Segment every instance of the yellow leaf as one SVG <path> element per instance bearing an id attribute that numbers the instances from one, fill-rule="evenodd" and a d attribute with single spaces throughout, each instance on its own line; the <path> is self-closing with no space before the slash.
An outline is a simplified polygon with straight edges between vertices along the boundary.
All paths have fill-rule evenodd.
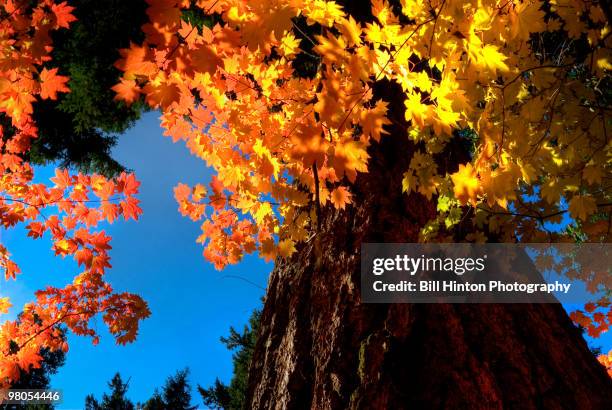
<path id="1" fill-rule="evenodd" d="M 259 205 L 255 213 L 254 217 L 258 225 L 261 224 L 265 217 L 272 214 L 273 212 L 271 207 L 269 203 L 265 202 Z"/>
<path id="2" fill-rule="evenodd" d="M 8 297 L 3 297 L 1 298 L 0 299 L 0 314 L 4 314 L 8 313 L 9 308 L 12 307 L 12 303 L 11 305 L 10 300 Z"/>
<path id="3" fill-rule="evenodd" d="M 411 121 L 416 125 L 422 128 L 426 125 L 426 121 L 431 118 L 432 112 L 432 105 L 426 105 L 421 103 L 421 94 L 417 92 L 412 92 L 408 94 L 408 97 L 405 101 L 405 108 L 406 106 L 405 116 L 406 120 Z"/>
<path id="4" fill-rule="evenodd" d="M 311 25 L 317 23 L 321 24 L 323 26 L 332 27 L 335 22 L 340 20 L 346 14 L 342 11 L 342 7 L 333 1 L 315 0 L 314 1 L 306 2 L 303 12 L 307 19 L 307 24 Z"/>
<path id="5" fill-rule="evenodd" d="M 547 182 L 541 186 L 541 194 L 544 199 L 550 204 L 554 204 L 558 202 L 560 198 L 560 195 L 563 189 L 560 183 L 556 179 L 552 179 Z"/>
<path id="6" fill-rule="evenodd" d="M 448 215 L 444 220 L 445 225 L 447 229 L 448 229 L 455 225 L 461 221 L 462 213 L 462 212 L 461 208 L 452 208 Z"/>
<path id="7" fill-rule="evenodd" d="M 479 190 L 479 180 L 475 169 L 468 163 L 467 165 L 461 164 L 458 171 L 451 175 L 455 197 L 463 205 L 469 202 L 474 206 L 476 203 L 477 197 Z"/>
<path id="8" fill-rule="evenodd" d="M 346 45 L 343 37 L 336 37 L 329 32 L 326 37 L 320 35 L 315 37 L 319 43 L 319 44 L 312 49 L 322 56 L 326 60 L 331 63 L 340 63 L 347 59 L 347 52 L 345 51 Z"/>
<path id="9" fill-rule="evenodd" d="M 283 37 L 280 44 L 279 48 L 280 54 L 286 57 L 291 57 L 295 55 L 299 50 L 301 40 L 295 37 L 294 33 L 288 32 Z"/>
<path id="10" fill-rule="evenodd" d="M 531 32 L 539 32 L 547 30 L 544 20 L 544 12 L 539 9 L 543 4 L 539 1 L 525 1 L 510 9 L 509 18 L 510 16 L 510 32 L 513 38 L 517 38 L 521 40 L 528 40 Z"/>
<path id="11" fill-rule="evenodd" d="M 339 141 L 334 148 L 334 152 L 330 159 L 330 165 L 336 170 L 336 175 L 340 178 L 345 175 L 352 182 L 354 182 L 357 176 L 357 172 L 367 172 L 367 161 L 369 157 L 367 153 L 365 145 L 359 141 L 355 141 L 351 140 Z"/>
<path id="12" fill-rule="evenodd" d="M 491 71 L 495 73 L 498 69 L 502 71 L 508 71 L 509 67 L 505 63 L 504 61 L 507 60 L 507 57 L 498 51 L 497 47 L 493 45 L 485 45 L 482 49 L 482 61 L 487 68 Z"/>
<path id="13" fill-rule="evenodd" d="M 416 186 L 416 178 L 415 178 L 412 170 L 408 171 L 403 174 L 402 185 L 402 192 L 411 192 Z"/>
<path id="14" fill-rule="evenodd" d="M 349 46 L 360 46 L 362 42 L 361 41 L 361 36 L 362 32 L 361 25 L 351 16 L 347 19 L 342 19 L 342 20 L 339 26 L 339 29 L 342 34 L 347 40 Z"/>
<path id="15" fill-rule="evenodd" d="M 193 189 L 193 191 L 192 196 L 195 201 L 200 201 L 206 196 L 207 192 L 207 190 L 204 185 L 200 184 L 197 184 Z"/>

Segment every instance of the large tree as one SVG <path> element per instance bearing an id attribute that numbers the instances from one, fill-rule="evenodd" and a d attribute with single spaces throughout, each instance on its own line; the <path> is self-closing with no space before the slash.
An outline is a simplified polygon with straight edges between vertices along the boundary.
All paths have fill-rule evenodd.
<path id="1" fill-rule="evenodd" d="M 271 275 L 249 382 L 249 408 L 440 407 L 605 408 L 610 406 L 612 385 L 604 369 L 591 355 L 577 328 L 560 305 L 362 305 L 359 287 L 359 244 L 366 242 L 510 242 L 588 240 L 608 243 L 610 231 L 610 68 L 610 29 L 605 4 L 594 1 L 402 1 L 342 2 L 319 0 L 205 0 L 199 1 L 149 0 L 143 41 L 122 49 L 116 67 L 124 73 L 113 89 L 127 106 L 143 100 L 161 112 L 166 135 L 182 141 L 217 172 L 209 187 L 178 185 L 175 192 L 181 212 L 202 223 L 203 255 L 220 268 L 254 251 L 278 263 Z M 68 288 L 40 291 L 27 326 L 3 325 L 0 340 L 4 350 L 2 376 L 11 381 L 21 357 L 36 363 L 36 355 L 23 353 L 32 340 L 51 345 L 47 336 L 62 321 L 75 332 L 96 335 L 87 323 L 101 310 L 120 343 L 135 339 L 138 321 L 149 314 L 145 303 L 134 295 L 114 294 L 101 277 L 108 264 L 107 239 L 87 232 L 65 238 L 77 218 L 89 227 L 102 219 L 137 216 L 136 182 L 125 174 L 117 181 L 58 172 L 51 190 L 32 183 L 31 168 L 14 157 L 28 152 L 35 135 L 32 99 L 54 100 L 68 80 L 42 65 L 48 57 L 48 31 L 69 26 L 70 10 L 49 0 L 41 0 L 34 12 L 5 4 L 3 51 L 8 62 L 1 66 L 0 109 L 17 129 L 1 158 L 5 177 L 0 186 L 10 196 L 0 214 L 9 227 L 21 219 L 40 219 L 37 209 L 70 194 L 63 225 L 29 224 L 32 237 L 51 230 L 58 254 L 75 256 L 87 269 Z M 610 300 L 604 297 L 573 316 L 593 336 L 609 327 Z M 88 193 L 107 204 L 113 194 L 126 197 L 121 207 L 87 211 Z M 574 221 L 571 236 L 547 228 L 567 212 Z M 6 252 L 0 252 L 2 263 L 15 275 Z M 9 59 L 16 54 L 13 43 L 26 58 Z"/>
<path id="2" fill-rule="evenodd" d="M 597 2 L 485 1 L 267 1 L 242 2 L 228 0 L 196 2 L 203 13 L 217 15 L 217 26 L 200 29 L 179 19 L 185 3 L 152 2 L 148 12 L 156 32 L 148 32 L 144 43 L 124 50 L 118 66 L 126 73 L 115 89 L 127 103 L 143 95 L 148 103 L 163 110 L 162 124 L 171 138 L 185 140 L 189 148 L 217 171 L 210 188 L 179 185 L 174 192 L 182 212 L 195 220 L 206 218 L 202 226 L 206 257 L 219 267 L 239 261 L 243 254 L 256 251 L 266 258 L 279 257 L 270 279 L 250 376 L 249 408 L 402 408 L 406 407 L 463 408 L 607 408 L 612 401 L 612 384 L 605 370 L 590 353 L 579 331 L 560 305 L 454 305 L 362 304 L 359 290 L 360 244 L 367 242 L 516 242 L 569 240 L 565 233 L 549 231 L 547 223 L 569 213 L 579 234 L 591 241 L 609 241 L 610 189 L 603 181 L 609 179 L 610 35 L 604 7 Z M 607 328 L 609 301 L 602 299 L 574 317 L 594 335 Z"/>

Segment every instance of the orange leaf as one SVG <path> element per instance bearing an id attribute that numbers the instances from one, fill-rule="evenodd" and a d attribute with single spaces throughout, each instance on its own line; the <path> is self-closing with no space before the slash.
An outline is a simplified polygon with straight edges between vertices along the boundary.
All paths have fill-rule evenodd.
<path id="1" fill-rule="evenodd" d="M 116 100 L 120 100 L 125 101 L 129 106 L 139 98 L 141 92 L 141 88 L 137 85 L 136 81 L 132 80 L 121 79 L 121 82 L 110 88 L 118 94 L 113 98 Z"/>
<path id="2" fill-rule="evenodd" d="M 46 99 L 50 99 L 54 100 L 57 99 L 57 92 L 69 92 L 69 88 L 65 85 L 69 77 L 57 75 L 58 68 L 47 70 L 46 68 L 41 71 L 40 75 L 41 85 L 41 90 L 40 94 L 41 98 Z"/>
<path id="3" fill-rule="evenodd" d="M 69 28 L 69 24 L 77 20 L 71 13 L 75 8 L 68 5 L 65 1 L 59 4 L 52 4 L 51 9 L 56 19 L 56 28 L 62 27 L 63 28 Z"/>
<path id="4" fill-rule="evenodd" d="M 330 200 L 336 209 L 345 209 L 346 205 L 351 203 L 351 199 L 352 195 L 345 187 L 338 187 L 331 192 Z"/>

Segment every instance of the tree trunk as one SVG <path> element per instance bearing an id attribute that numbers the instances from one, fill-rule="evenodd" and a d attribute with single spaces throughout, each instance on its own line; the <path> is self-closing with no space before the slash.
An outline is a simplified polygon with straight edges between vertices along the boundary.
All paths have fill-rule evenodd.
<path id="1" fill-rule="evenodd" d="M 302 244 L 291 260 L 278 263 L 271 275 L 250 375 L 249 400 L 253 409 L 435 408 L 612 409 L 612 383 L 606 372 L 589 350 L 580 332 L 571 322 L 561 305 L 553 304 L 487 305 L 460 305 L 360 304 L 360 243 L 365 242 L 417 242 L 419 229 L 436 213 L 435 205 L 418 194 L 401 194 L 401 179 L 413 149 L 398 124 L 392 128 L 392 134 L 371 148 L 370 172 L 359 176 L 353 189 L 355 205 L 340 213 L 328 207 L 323 209 L 321 229 L 310 242 Z M 451 146 L 440 159 L 441 166 L 451 173 L 461 161 L 461 146 Z M 387 84 L 389 96 L 397 91 Z"/>
<path id="2" fill-rule="evenodd" d="M 301 244 L 291 260 L 278 262 L 270 277 L 257 343 L 251 365 L 248 400 L 252 409 L 402 409 L 406 408 L 493 409 L 612 409 L 612 381 L 588 348 L 581 334 L 559 304 L 478 305 L 474 304 L 360 304 L 360 246 L 362 242 L 417 242 L 420 229 L 436 214 L 435 204 L 418 194 L 401 194 L 401 180 L 415 147 L 407 138 L 402 101 L 396 101 L 401 91 L 396 85 L 385 83 L 376 85 L 375 95 L 391 103 L 389 115 L 393 122 L 389 135 L 370 147 L 369 173 L 359 175 L 352 189 L 354 205 L 341 212 L 326 207 L 322 210 L 320 231 L 309 242 Z M 469 161 L 467 150 L 456 137 L 436 160 L 441 174 L 455 171 L 460 163 Z M 368 20 L 369 2 L 345 2 L 345 9 L 360 21 Z"/>

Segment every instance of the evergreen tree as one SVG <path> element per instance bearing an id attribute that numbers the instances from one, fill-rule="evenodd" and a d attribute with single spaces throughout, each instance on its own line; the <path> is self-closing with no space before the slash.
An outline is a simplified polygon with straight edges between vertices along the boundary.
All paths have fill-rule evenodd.
<path id="1" fill-rule="evenodd" d="M 116 373 L 112 380 L 108 384 L 110 390 L 110 394 L 103 393 L 101 404 L 93 395 L 87 395 L 85 402 L 85 410 L 134 410 L 135 408 L 134 404 L 126 397 L 129 381 L 124 383 L 119 373 Z"/>
<path id="2" fill-rule="evenodd" d="M 203 399 L 203 403 L 207 406 L 214 409 L 230 409 L 233 401 L 237 401 L 230 393 L 228 386 L 223 383 L 217 378 L 215 381 L 214 385 L 206 389 L 198 385 L 198 389 Z M 244 395 L 241 395 L 240 401 L 244 403 Z"/>
<path id="3" fill-rule="evenodd" d="M 168 377 L 161 393 L 156 389 L 153 395 L 145 404 L 143 408 L 145 410 L 162 410 L 166 409 L 181 410 L 189 410 L 197 408 L 192 406 L 191 405 L 191 387 L 188 381 L 189 369 L 184 369 L 179 371 L 173 376 Z"/>
<path id="4" fill-rule="evenodd" d="M 60 94 L 57 100 L 38 101 L 34 107 L 34 117 L 39 130 L 39 137 L 34 141 L 28 160 L 40 164 L 57 161 L 64 166 L 75 167 L 85 171 L 95 171 L 110 175 L 118 173 L 124 168 L 111 157 L 110 153 L 118 135 L 130 127 L 144 109 L 144 103 L 138 102 L 130 106 L 114 100 L 115 93 L 111 90 L 121 73 L 113 66 L 120 56 L 118 49 L 129 46 L 130 42 L 139 42 L 143 37 L 141 26 L 148 20 L 145 12 L 146 4 L 144 0 L 71 0 L 70 5 L 75 7 L 74 14 L 77 19 L 71 26 L 70 30 L 59 30 L 53 33 L 53 49 L 50 67 L 59 67 L 59 73 L 70 77 L 69 85 L 70 93 Z"/>
<path id="5" fill-rule="evenodd" d="M 261 313 L 259 310 L 255 310 L 249 319 L 249 324 L 244 326 L 243 332 L 239 332 L 230 326 L 230 333 L 228 337 L 222 337 L 220 342 L 224 343 L 229 350 L 236 351 L 233 355 L 233 376 L 229 386 L 225 385 L 217 378 L 214 385 L 208 388 L 198 387 L 200 393 L 206 406 L 229 410 L 239 410 L 246 407 L 245 401 L 248 385 L 249 368 L 256 343 Z"/>
<path id="6" fill-rule="evenodd" d="M 156 388 L 155 391 L 153 395 L 145 404 L 142 408 L 144 409 L 142 410 L 164 410 L 166 409 L 166 405 L 163 398 L 159 392 Z"/>
<path id="7" fill-rule="evenodd" d="M 175 375 L 168 378 L 163 390 L 163 395 L 164 401 L 168 409 L 184 410 L 191 409 L 191 395 L 190 391 L 191 389 L 187 379 L 188 375 L 188 369 L 180 370 Z"/>

